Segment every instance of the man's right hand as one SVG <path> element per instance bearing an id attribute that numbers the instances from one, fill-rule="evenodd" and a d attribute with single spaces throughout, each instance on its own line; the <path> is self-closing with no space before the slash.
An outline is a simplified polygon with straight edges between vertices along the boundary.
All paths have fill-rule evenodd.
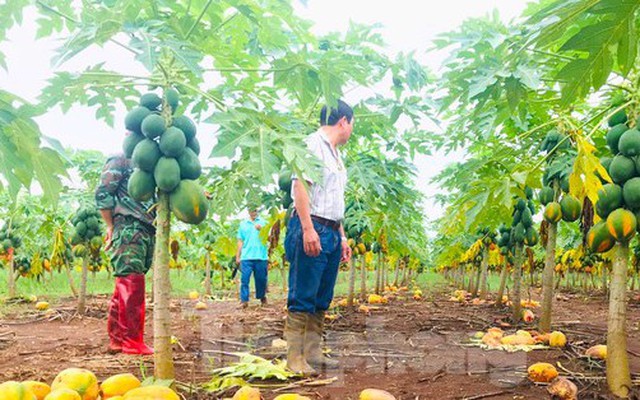
<path id="1" fill-rule="evenodd" d="M 305 254 L 310 257 L 317 257 L 322 250 L 319 235 L 312 226 L 310 229 L 305 229 L 303 232 L 303 242 Z"/>
<path id="2" fill-rule="evenodd" d="M 112 246 L 113 226 L 108 226 L 106 230 L 105 239 L 105 250 L 109 250 Z"/>
<path id="3" fill-rule="evenodd" d="M 241 262 L 240 257 L 236 257 L 236 264 L 239 265 L 240 265 Z"/>

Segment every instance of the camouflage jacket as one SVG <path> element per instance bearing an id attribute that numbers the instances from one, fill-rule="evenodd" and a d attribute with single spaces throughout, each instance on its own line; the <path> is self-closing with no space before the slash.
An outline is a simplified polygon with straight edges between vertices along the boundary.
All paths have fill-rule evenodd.
<path id="1" fill-rule="evenodd" d="M 148 211 L 154 203 L 155 199 L 152 199 L 146 202 L 139 202 L 130 197 L 127 189 L 129 177 L 133 171 L 131 164 L 131 160 L 125 158 L 122 154 L 108 158 L 101 175 L 100 182 L 96 190 L 95 197 L 98 209 L 108 209 L 112 210 L 114 221 L 117 215 L 124 216 L 130 216 L 152 227 L 156 215 L 154 211 Z"/>

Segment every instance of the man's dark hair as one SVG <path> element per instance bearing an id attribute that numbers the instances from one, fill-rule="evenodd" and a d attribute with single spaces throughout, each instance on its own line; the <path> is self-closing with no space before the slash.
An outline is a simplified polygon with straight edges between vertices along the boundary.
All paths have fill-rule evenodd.
<path id="1" fill-rule="evenodd" d="M 338 100 L 337 107 L 328 107 L 326 104 L 322 109 L 320 115 L 320 126 L 333 126 L 337 124 L 343 117 L 346 117 L 347 121 L 350 122 L 352 121 L 354 113 L 352 108 L 348 104 L 341 100 Z"/>

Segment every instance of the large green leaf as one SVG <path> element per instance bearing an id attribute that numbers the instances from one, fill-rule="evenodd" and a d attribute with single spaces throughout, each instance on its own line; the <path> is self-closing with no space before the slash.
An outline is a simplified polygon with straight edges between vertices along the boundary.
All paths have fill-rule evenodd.
<path id="1" fill-rule="evenodd" d="M 624 76 L 628 75 L 637 59 L 637 20 L 640 0 L 577 0 L 575 1 L 556 1 L 534 14 L 529 21 L 532 25 L 531 42 L 543 49 L 551 49 L 569 57 L 559 70 L 555 76 L 563 85 L 561 106 L 568 107 L 578 99 L 584 98 L 593 90 L 597 90 L 605 84 L 612 72 L 617 71 Z"/>
<path id="2" fill-rule="evenodd" d="M 60 155 L 54 150 L 41 147 L 41 132 L 33 119 L 35 110 L 23 100 L 5 91 L 0 91 L 0 153 L 0 174 L 7 183 L 8 190 L 14 200 L 17 196 L 21 187 L 30 190 L 34 180 L 39 183 L 44 193 L 44 200 L 50 203 L 55 203 L 62 188 L 61 177 L 66 176 L 66 172 Z"/>

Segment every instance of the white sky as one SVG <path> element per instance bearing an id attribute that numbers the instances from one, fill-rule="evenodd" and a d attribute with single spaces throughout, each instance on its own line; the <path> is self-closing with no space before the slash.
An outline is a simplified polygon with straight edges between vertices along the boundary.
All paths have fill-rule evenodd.
<path id="1" fill-rule="evenodd" d="M 443 54 L 425 54 L 437 34 L 455 29 L 466 19 L 485 15 L 497 8 L 505 21 L 520 16 L 526 5 L 527 0 L 451 0 L 441 1 L 425 0 L 421 1 L 411 0 L 308 0 L 308 6 L 295 3 L 300 15 L 315 22 L 313 30 L 317 33 L 346 30 L 350 20 L 361 23 L 382 23 L 381 32 L 387 43 L 387 51 L 392 55 L 402 51 L 407 52 L 415 50 L 418 59 L 434 71 L 443 59 Z M 0 69 L 0 87 L 34 102 L 52 72 L 50 61 L 59 42 L 48 40 L 35 41 L 35 29 L 34 18 L 26 16 L 24 26 L 11 30 L 8 42 L 0 45 L 7 58 L 9 73 Z M 83 107 L 76 107 L 64 114 L 57 108 L 37 120 L 44 134 L 58 139 L 66 146 L 83 149 L 96 149 L 108 154 L 119 151 L 124 135 L 124 129 L 113 129 L 103 122 L 95 119 L 93 110 Z M 105 59 L 111 60 L 105 67 L 131 74 L 145 74 L 143 68 L 137 64 L 125 61 L 129 56 L 114 46 L 108 45 L 104 48 L 90 50 L 63 66 L 63 70 L 76 71 Z M 416 185 L 428 196 L 434 195 L 436 188 L 428 184 L 429 180 L 448 163 L 455 160 L 456 156 L 435 155 L 430 157 L 421 157 L 416 163 L 419 173 Z M 215 136 L 201 126 L 199 136 L 202 147 L 202 156 L 208 156 L 215 142 Z M 429 218 L 436 218 L 443 212 L 427 200 L 425 207 Z M 125 109 L 117 109 L 115 121 L 124 121 Z"/>

